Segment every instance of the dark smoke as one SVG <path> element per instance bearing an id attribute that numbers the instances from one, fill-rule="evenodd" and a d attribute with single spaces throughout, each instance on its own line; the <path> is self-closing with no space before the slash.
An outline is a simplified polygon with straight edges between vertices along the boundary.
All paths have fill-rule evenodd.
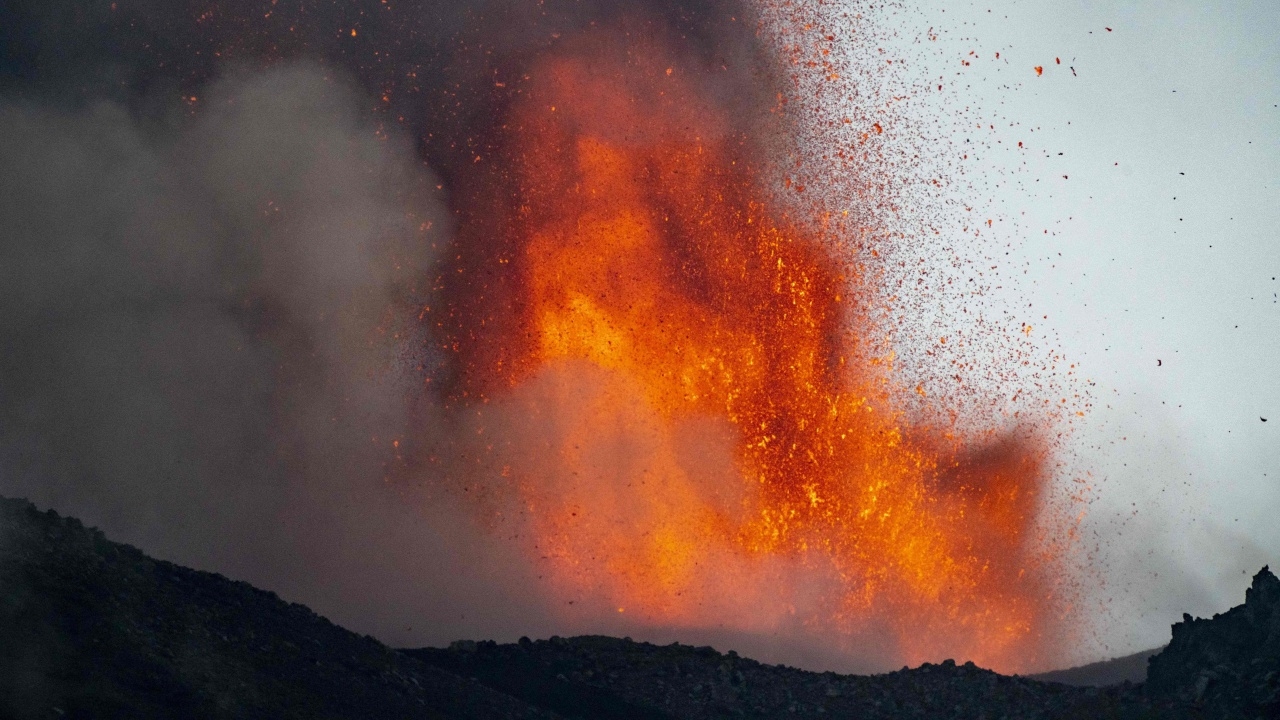
<path id="1" fill-rule="evenodd" d="M 390 633 L 407 610 L 474 603 L 434 581 L 477 550 L 451 547 L 447 514 L 414 512 L 420 498 L 401 498 L 383 482 L 394 469 L 397 439 L 405 437 L 427 350 L 414 319 L 431 276 L 432 245 L 448 225 L 433 178 L 399 135 L 381 140 L 359 108 L 358 94 L 312 65 L 283 65 L 206 86 L 197 118 L 146 125 L 112 102 L 69 113 L 11 101 L 0 107 L 0 219 L 5 239 L 0 252 L 0 375 L 0 491 L 76 514 L 126 540 L 171 558 L 257 581 L 364 627 Z M 445 562 L 416 550 L 450 549 Z M 398 602 L 395 622 L 382 614 Z"/>
<path id="2" fill-rule="evenodd" d="M 0 44 L 7 50 L 0 62 L 0 91 L 67 104 L 81 104 L 109 97 L 143 113 L 164 113 L 171 98 L 189 96 L 231 66 L 261 67 L 283 59 L 310 59 L 344 71 L 365 91 L 364 102 L 377 121 L 405 127 L 422 155 L 456 192 L 476 153 L 492 151 L 505 106 L 519 91 L 524 72 L 537 57 L 587 29 L 630 21 L 632 31 L 671 39 L 692 62 L 722 71 L 707 91 L 722 104 L 734 103 L 743 112 L 757 113 L 774 98 L 768 56 L 758 40 L 756 13 L 739 0 L 552 0 L 534 3 L 517 0 L 409 0 L 401 4 L 367 0 L 339 3 L 304 0 L 231 0 L 224 2 L 144 0 L 78 2 L 74 0 L 14 0 L 1 9 Z"/>
<path id="3" fill-rule="evenodd" d="M 537 600 L 526 596 L 532 573 L 509 548 L 479 532 L 436 484 L 440 471 L 428 457 L 449 442 L 448 375 L 422 310 L 436 302 L 443 259 L 483 257 L 483 232 L 453 238 L 455 228 L 475 225 L 471 195 L 493 168 L 475 169 L 474 157 L 500 152 L 500 119 L 531 59 L 582 28 L 630 20 L 632 30 L 674 38 L 691 63 L 724 71 L 706 90 L 720 104 L 767 108 L 769 68 L 751 14 L 734 2 L 517 2 L 317 3 L 299 0 L 225 2 L 18 0 L 0 7 L 0 396 L 0 494 L 23 497 L 74 515 L 156 555 L 254 582 L 394 644 L 422 644 L 469 636 L 506 638 L 554 632 Z"/>

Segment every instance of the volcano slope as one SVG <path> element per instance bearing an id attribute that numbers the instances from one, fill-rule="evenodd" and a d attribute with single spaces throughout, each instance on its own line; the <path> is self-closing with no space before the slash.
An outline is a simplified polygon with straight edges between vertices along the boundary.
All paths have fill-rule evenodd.
<path id="1" fill-rule="evenodd" d="M 28 502 L 0 499 L 0 718 L 548 718 L 554 716 L 468 679 L 421 664 L 374 641 L 337 627 L 307 609 L 240 582 L 149 558 L 135 548 L 113 542 L 76 520 L 39 512 Z"/>
<path id="2" fill-rule="evenodd" d="M 1279 716 L 1280 580 L 1265 569 L 1257 575 L 1243 605 L 1210 620 L 1188 620 L 1175 626 L 1171 646 L 1151 660 L 1147 685 L 1124 684 L 1103 688 L 1085 688 L 1007 676 L 950 661 L 876 676 L 845 676 L 767 665 L 705 647 L 657 646 L 604 636 L 502 644 L 460 641 L 445 649 L 394 650 L 336 626 L 307 609 L 245 584 L 149 558 L 135 548 L 108 541 L 100 532 L 18 500 L 0 500 L 0 718 L 771 718 L 775 717 L 940 718 L 1246 718 Z"/>

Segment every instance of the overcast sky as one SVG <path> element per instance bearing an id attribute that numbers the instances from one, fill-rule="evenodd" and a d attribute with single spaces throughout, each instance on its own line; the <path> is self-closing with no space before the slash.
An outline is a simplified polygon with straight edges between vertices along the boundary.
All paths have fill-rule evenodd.
<path id="1" fill-rule="evenodd" d="M 1030 2 L 998 3 L 924 2 L 903 21 L 936 28 L 938 52 L 929 59 L 961 85 L 954 96 L 994 122 L 1001 145 L 990 144 L 969 175 L 976 188 L 990 195 L 991 214 L 1004 217 L 994 241 L 1014 243 L 1008 266 L 1028 271 L 1004 301 L 1034 304 L 1045 338 L 1081 366 L 1096 405 L 1070 441 L 1071 463 L 1098 479 L 1096 498 L 1085 524 L 1086 543 L 1102 542 L 1091 556 L 1106 581 L 1094 601 L 1103 604 L 1097 639 L 1104 652 L 1125 652 L 1161 644 L 1183 611 L 1209 615 L 1241 602 L 1248 579 L 1264 562 L 1280 563 L 1280 248 L 1280 4 L 1272 2 Z M 971 50 L 979 55 L 959 76 L 953 72 Z"/>

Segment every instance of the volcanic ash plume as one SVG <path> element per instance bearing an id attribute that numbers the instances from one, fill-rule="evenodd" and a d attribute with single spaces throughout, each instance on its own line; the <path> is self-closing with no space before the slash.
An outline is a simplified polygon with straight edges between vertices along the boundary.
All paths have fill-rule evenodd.
<path id="1" fill-rule="evenodd" d="M 435 643 L 473 632 L 465 627 L 505 597 L 502 587 L 458 581 L 457 564 L 505 573 L 501 583 L 519 583 L 520 570 L 464 538 L 465 523 L 406 504 L 384 482 L 421 386 L 422 336 L 417 323 L 443 218 L 436 185 L 403 136 L 380 136 L 363 111 L 361 94 L 326 70 L 305 63 L 237 76 L 200 88 L 194 117 L 147 121 L 112 103 L 73 113 L 11 102 L 0 107 L 0 221 L 4 236 L 0 257 L 0 491 L 67 511 L 164 557 L 258 583 L 353 627 L 390 639 L 421 638 L 424 620 L 433 620 Z M 486 632 L 514 632 L 500 620 L 491 620 Z M 415 426 L 422 432 L 431 422 L 419 408 Z"/>

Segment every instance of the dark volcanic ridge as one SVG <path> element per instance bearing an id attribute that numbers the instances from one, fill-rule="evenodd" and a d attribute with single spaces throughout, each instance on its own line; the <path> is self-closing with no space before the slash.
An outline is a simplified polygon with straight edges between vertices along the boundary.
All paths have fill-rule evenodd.
<path id="1" fill-rule="evenodd" d="M 767 665 L 707 647 L 660 646 L 607 637 L 556 638 L 507 644 L 463 641 L 444 649 L 395 650 L 336 626 L 306 608 L 240 582 L 149 558 L 137 549 L 107 540 L 102 533 L 22 501 L 0 499 L 0 718 L 771 718 L 775 717 L 942 718 L 1280 718 L 1280 581 L 1265 568 L 1255 577 L 1244 604 L 1212 619 L 1188 619 L 1174 626 L 1171 645 L 1151 659 L 1148 682 L 1088 688 L 1007 675 L 949 661 L 875 676 L 848 676 Z"/>
<path id="2" fill-rule="evenodd" d="M 0 718 L 546 718 L 554 716 L 476 682 L 423 664 L 375 641 L 340 628 L 306 608 L 244 583 L 150 558 L 131 546 L 115 543 L 74 519 L 41 512 L 25 501 L 0 499 Z"/>
<path id="3" fill-rule="evenodd" d="M 1100 687 L 1124 682 L 1141 683 L 1146 681 L 1149 659 L 1160 652 L 1165 648 L 1160 647 L 1119 657 L 1070 668 L 1034 674 L 1027 676 L 1033 679 L 1071 685 Z"/>

